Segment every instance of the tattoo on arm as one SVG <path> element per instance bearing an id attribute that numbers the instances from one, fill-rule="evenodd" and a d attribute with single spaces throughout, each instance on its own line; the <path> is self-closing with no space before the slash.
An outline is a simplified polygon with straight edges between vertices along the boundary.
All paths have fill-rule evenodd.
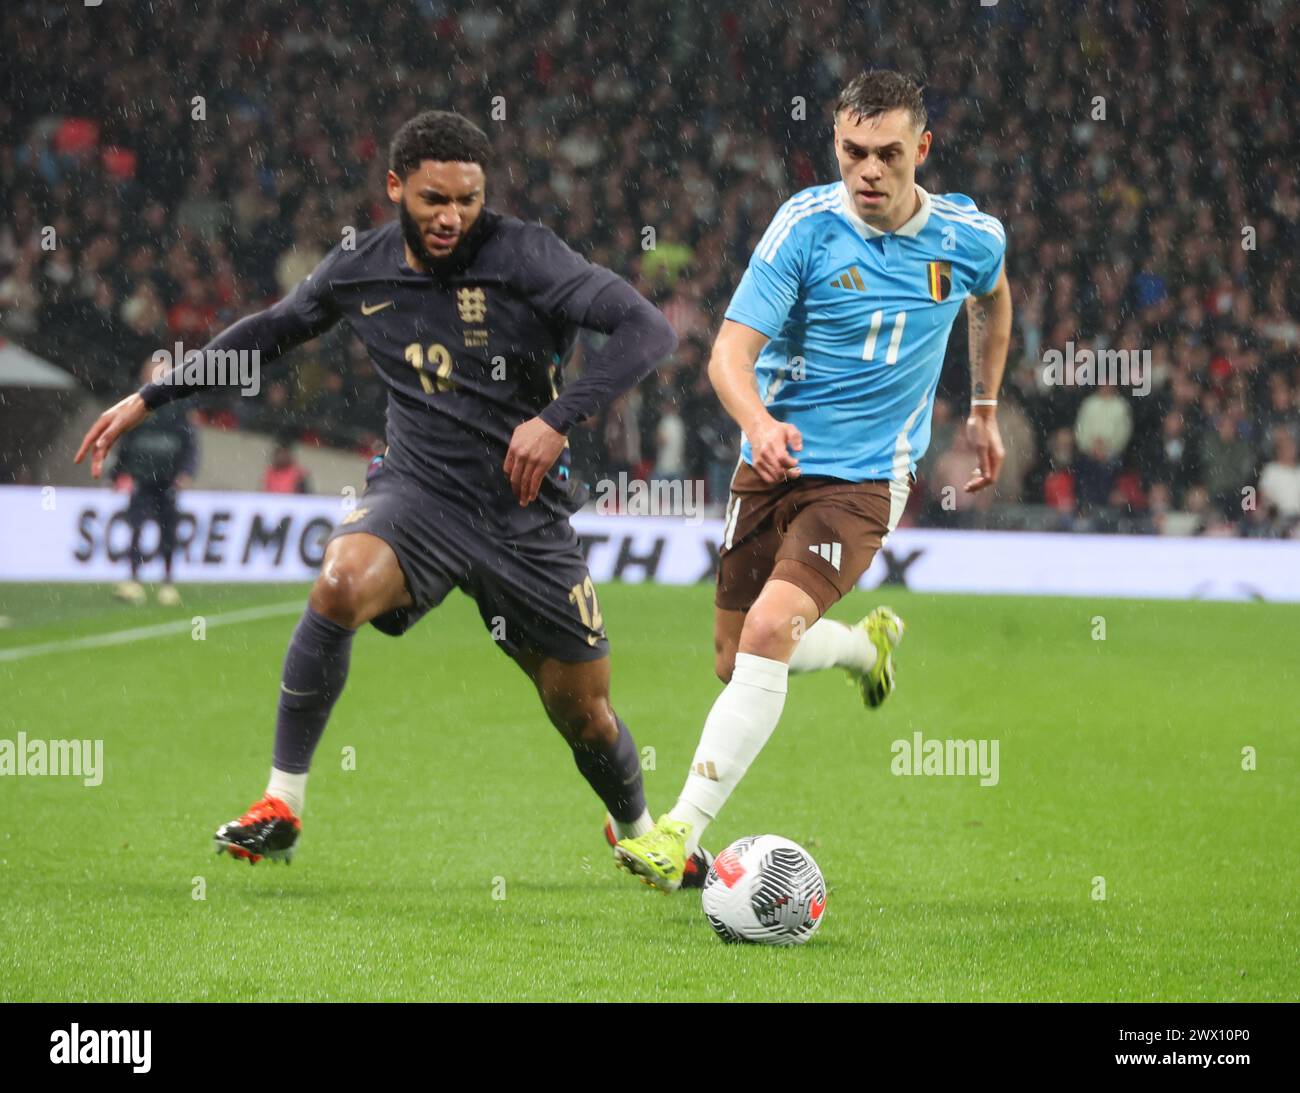
<path id="1" fill-rule="evenodd" d="M 984 357 L 988 315 L 986 307 L 976 297 L 970 297 L 967 310 L 969 355 L 970 371 L 973 397 L 981 398 L 985 396 L 987 389 L 984 379 Z"/>

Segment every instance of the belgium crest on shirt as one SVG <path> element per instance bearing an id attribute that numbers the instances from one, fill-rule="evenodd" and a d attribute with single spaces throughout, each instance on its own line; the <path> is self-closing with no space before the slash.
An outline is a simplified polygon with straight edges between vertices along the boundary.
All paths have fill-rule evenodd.
<path id="1" fill-rule="evenodd" d="M 936 302 L 943 302 L 950 293 L 952 280 L 951 263 L 942 261 L 932 261 L 927 264 L 927 285 L 930 296 Z"/>

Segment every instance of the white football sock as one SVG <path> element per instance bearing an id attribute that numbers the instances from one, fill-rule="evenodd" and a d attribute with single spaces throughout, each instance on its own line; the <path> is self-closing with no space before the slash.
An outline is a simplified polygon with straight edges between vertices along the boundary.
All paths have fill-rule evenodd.
<path id="1" fill-rule="evenodd" d="M 305 801 L 305 793 L 308 773 L 296 774 L 282 771 L 273 767 L 267 789 L 265 794 L 281 799 L 291 808 L 295 815 L 301 818 Z"/>
<path id="2" fill-rule="evenodd" d="M 705 828 L 715 818 L 771 735 L 780 718 L 786 696 L 788 667 L 784 662 L 738 652 L 731 680 L 716 700 L 706 720 L 690 771 L 676 806 L 668 813 L 672 819 L 693 824 L 687 843 L 687 856 L 695 852 Z"/>
<path id="3" fill-rule="evenodd" d="M 683 794 L 669 814 L 672 819 L 679 822 L 685 821 L 692 825 L 691 832 L 687 840 L 686 855 L 688 859 L 698 848 L 703 832 L 715 817 L 703 811 L 687 800 L 683 790 Z"/>
<path id="4" fill-rule="evenodd" d="M 611 825 L 617 839 L 632 838 L 645 834 L 653 828 L 653 822 L 647 809 L 633 821 L 627 822 L 617 820 L 607 813 L 607 818 Z"/>
<path id="5" fill-rule="evenodd" d="M 790 672 L 806 672 L 835 667 L 848 668 L 865 672 L 874 667 L 878 653 L 863 629 L 823 618 L 818 621 L 803 634 L 794 651 L 789 664 Z"/>

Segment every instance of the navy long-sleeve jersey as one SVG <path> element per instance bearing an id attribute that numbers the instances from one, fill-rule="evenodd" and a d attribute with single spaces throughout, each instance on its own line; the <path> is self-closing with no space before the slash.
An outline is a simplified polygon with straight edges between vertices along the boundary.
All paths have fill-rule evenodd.
<path id="1" fill-rule="evenodd" d="M 360 337 L 388 389 L 387 466 L 511 535 L 573 513 L 586 499 L 586 489 L 569 477 L 568 449 L 547 476 L 536 502 L 521 509 L 502 467 L 514 428 L 537 415 L 561 433 L 643 379 L 676 345 L 676 337 L 663 315 L 615 273 L 580 257 L 545 226 L 523 222 L 485 207 L 466 237 L 453 268 L 431 274 L 408 267 L 400 226 L 396 221 L 357 237 L 354 250 L 336 246 L 307 278 L 275 306 L 234 323 L 204 348 L 210 350 L 258 350 L 263 364 L 343 321 Z M 598 353 L 589 357 L 579 380 L 561 390 L 562 368 L 581 326 L 611 335 Z M 167 383 L 146 385 L 140 392 L 151 409 L 202 388 Z"/>
<path id="2" fill-rule="evenodd" d="M 116 458 L 110 477 L 125 474 L 131 476 L 137 488 L 159 490 L 170 489 L 181 475 L 193 476 L 197 472 L 198 448 L 194 430 L 180 405 L 165 408 L 152 415 L 138 427 L 122 437 L 116 446 Z"/>

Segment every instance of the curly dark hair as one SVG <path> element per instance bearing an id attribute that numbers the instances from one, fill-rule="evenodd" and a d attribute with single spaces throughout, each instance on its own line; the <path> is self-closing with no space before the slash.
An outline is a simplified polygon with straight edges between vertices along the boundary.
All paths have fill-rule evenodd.
<path id="1" fill-rule="evenodd" d="M 835 106 L 835 116 L 845 111 L 857 119 L 874 117 L 894 109 L 902 108 L 909 112 L 914 125 L 924 129 L 929 117 L 924 103 L 921 85 L 909 77 L 892 70 L 875 69 L 865 71 L 856 77 L 841 91 Z"/>
<path id="2" fill-rule="evenodd" d="M 393 137 L 389 154 L 389 168 L 403 180 L 425 160 L 476 163 L 486 170 L 490 157 L 490 143 L 486 134 L 463 115 L 450 111 L 426 111 L 405 122 Z"/>

